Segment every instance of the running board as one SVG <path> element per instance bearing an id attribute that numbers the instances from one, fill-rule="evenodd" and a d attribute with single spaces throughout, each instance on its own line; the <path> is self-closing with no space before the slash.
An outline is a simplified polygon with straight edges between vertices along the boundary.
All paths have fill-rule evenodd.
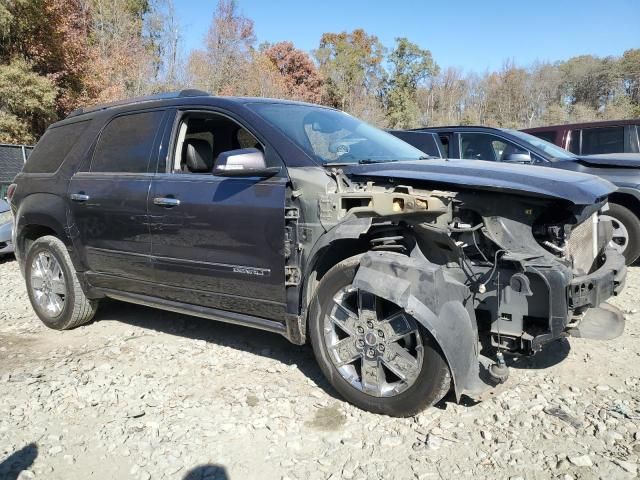
<path id="1" fill-rule="evenodd" d="M 254 328 L 279 334 L 287 337 L 287 330 L 285 324 L 280 322 L 244 314 L 178 302 L 137 294 L 101 288 L 95 288 L 95 290 L 110 298 L 125 302 L 132 303 L 188 315 Z"/>

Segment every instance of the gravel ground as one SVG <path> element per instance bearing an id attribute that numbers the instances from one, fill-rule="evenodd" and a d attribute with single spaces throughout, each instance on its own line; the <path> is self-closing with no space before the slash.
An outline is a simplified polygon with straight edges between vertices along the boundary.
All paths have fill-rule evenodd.
<path id="1" fill-rule="evenodd" d="M 398 419 L 365 413 L 339 400 L 323 379 L 309 349 L 297 347 L 272 334 L 116 302 L 104 302 L 95 322 L 68 332 L 55 332 L 43 326 L 32 311 L 15 260 L 1 261 L 0 265 L 0 478 L 19 479 L 305 479 L 502 479 L 636 479 L 640 460 L 640 338 L 640 267 L 631 268 L 625 292 L 612 302 L 628 315 L 624 336 L 608 343 L 575 339 L 557 342 L 535 357 L 515 361 L 508 381 L 480 404 L 467 399 L 460 406 L 449 400 L 410 419 Z"/>

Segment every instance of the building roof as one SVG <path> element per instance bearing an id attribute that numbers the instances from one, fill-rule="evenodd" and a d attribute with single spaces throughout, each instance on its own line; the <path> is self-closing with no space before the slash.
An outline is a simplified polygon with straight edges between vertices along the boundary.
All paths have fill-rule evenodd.
<path id="1" fill-rule="evenodd" d="M 0 184 L 7 184 L 11 183 L 15 177 L 22 169 L 24 164 L 23 149 L 23 145 L 0 145 Z M 25 146 L 25 155 L 27 156 L 34 147 Z"/>

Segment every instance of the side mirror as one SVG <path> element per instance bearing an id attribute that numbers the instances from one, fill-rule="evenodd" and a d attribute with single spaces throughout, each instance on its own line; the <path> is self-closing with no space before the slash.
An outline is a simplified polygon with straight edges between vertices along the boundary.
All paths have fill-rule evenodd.
<path id="1" fill-rule="evenodd" d="M 503 159 L 504 162 L 517 163 L 532 163 L 532 159 L 530 153 L 526 152 L 527 153 L 511 153 L 506 155 Z"/>
<path id="2" fill-rule="evenodd" d="M 263 152 L 253 148 L 226 151 L 220 154 L 217 159 L 212 173 L 217 176 L 230 177 L 270 177 L 279 173 L 281 167 L 267 167 Z"/>

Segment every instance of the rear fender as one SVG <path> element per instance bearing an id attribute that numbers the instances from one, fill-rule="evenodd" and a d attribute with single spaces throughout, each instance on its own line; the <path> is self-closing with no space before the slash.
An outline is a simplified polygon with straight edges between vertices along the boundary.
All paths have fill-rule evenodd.
<path id="1" fill-rule="evenodd" d="M 474 312 L 471 306 L 471 294 L 467 287 L 453 278 L 441 267 L 423 259 L 410 257 L 390 252 L 369 252 L 361 258 L 360 265 L 353 282 L 354 286 L 372 293 L 401 307 L 425 327 L 437 342 L 450 368 L 455 392 L 458 401 L 463 393 L 477 391 L 479 378 L 479 350 L 477 326 Z"/>

